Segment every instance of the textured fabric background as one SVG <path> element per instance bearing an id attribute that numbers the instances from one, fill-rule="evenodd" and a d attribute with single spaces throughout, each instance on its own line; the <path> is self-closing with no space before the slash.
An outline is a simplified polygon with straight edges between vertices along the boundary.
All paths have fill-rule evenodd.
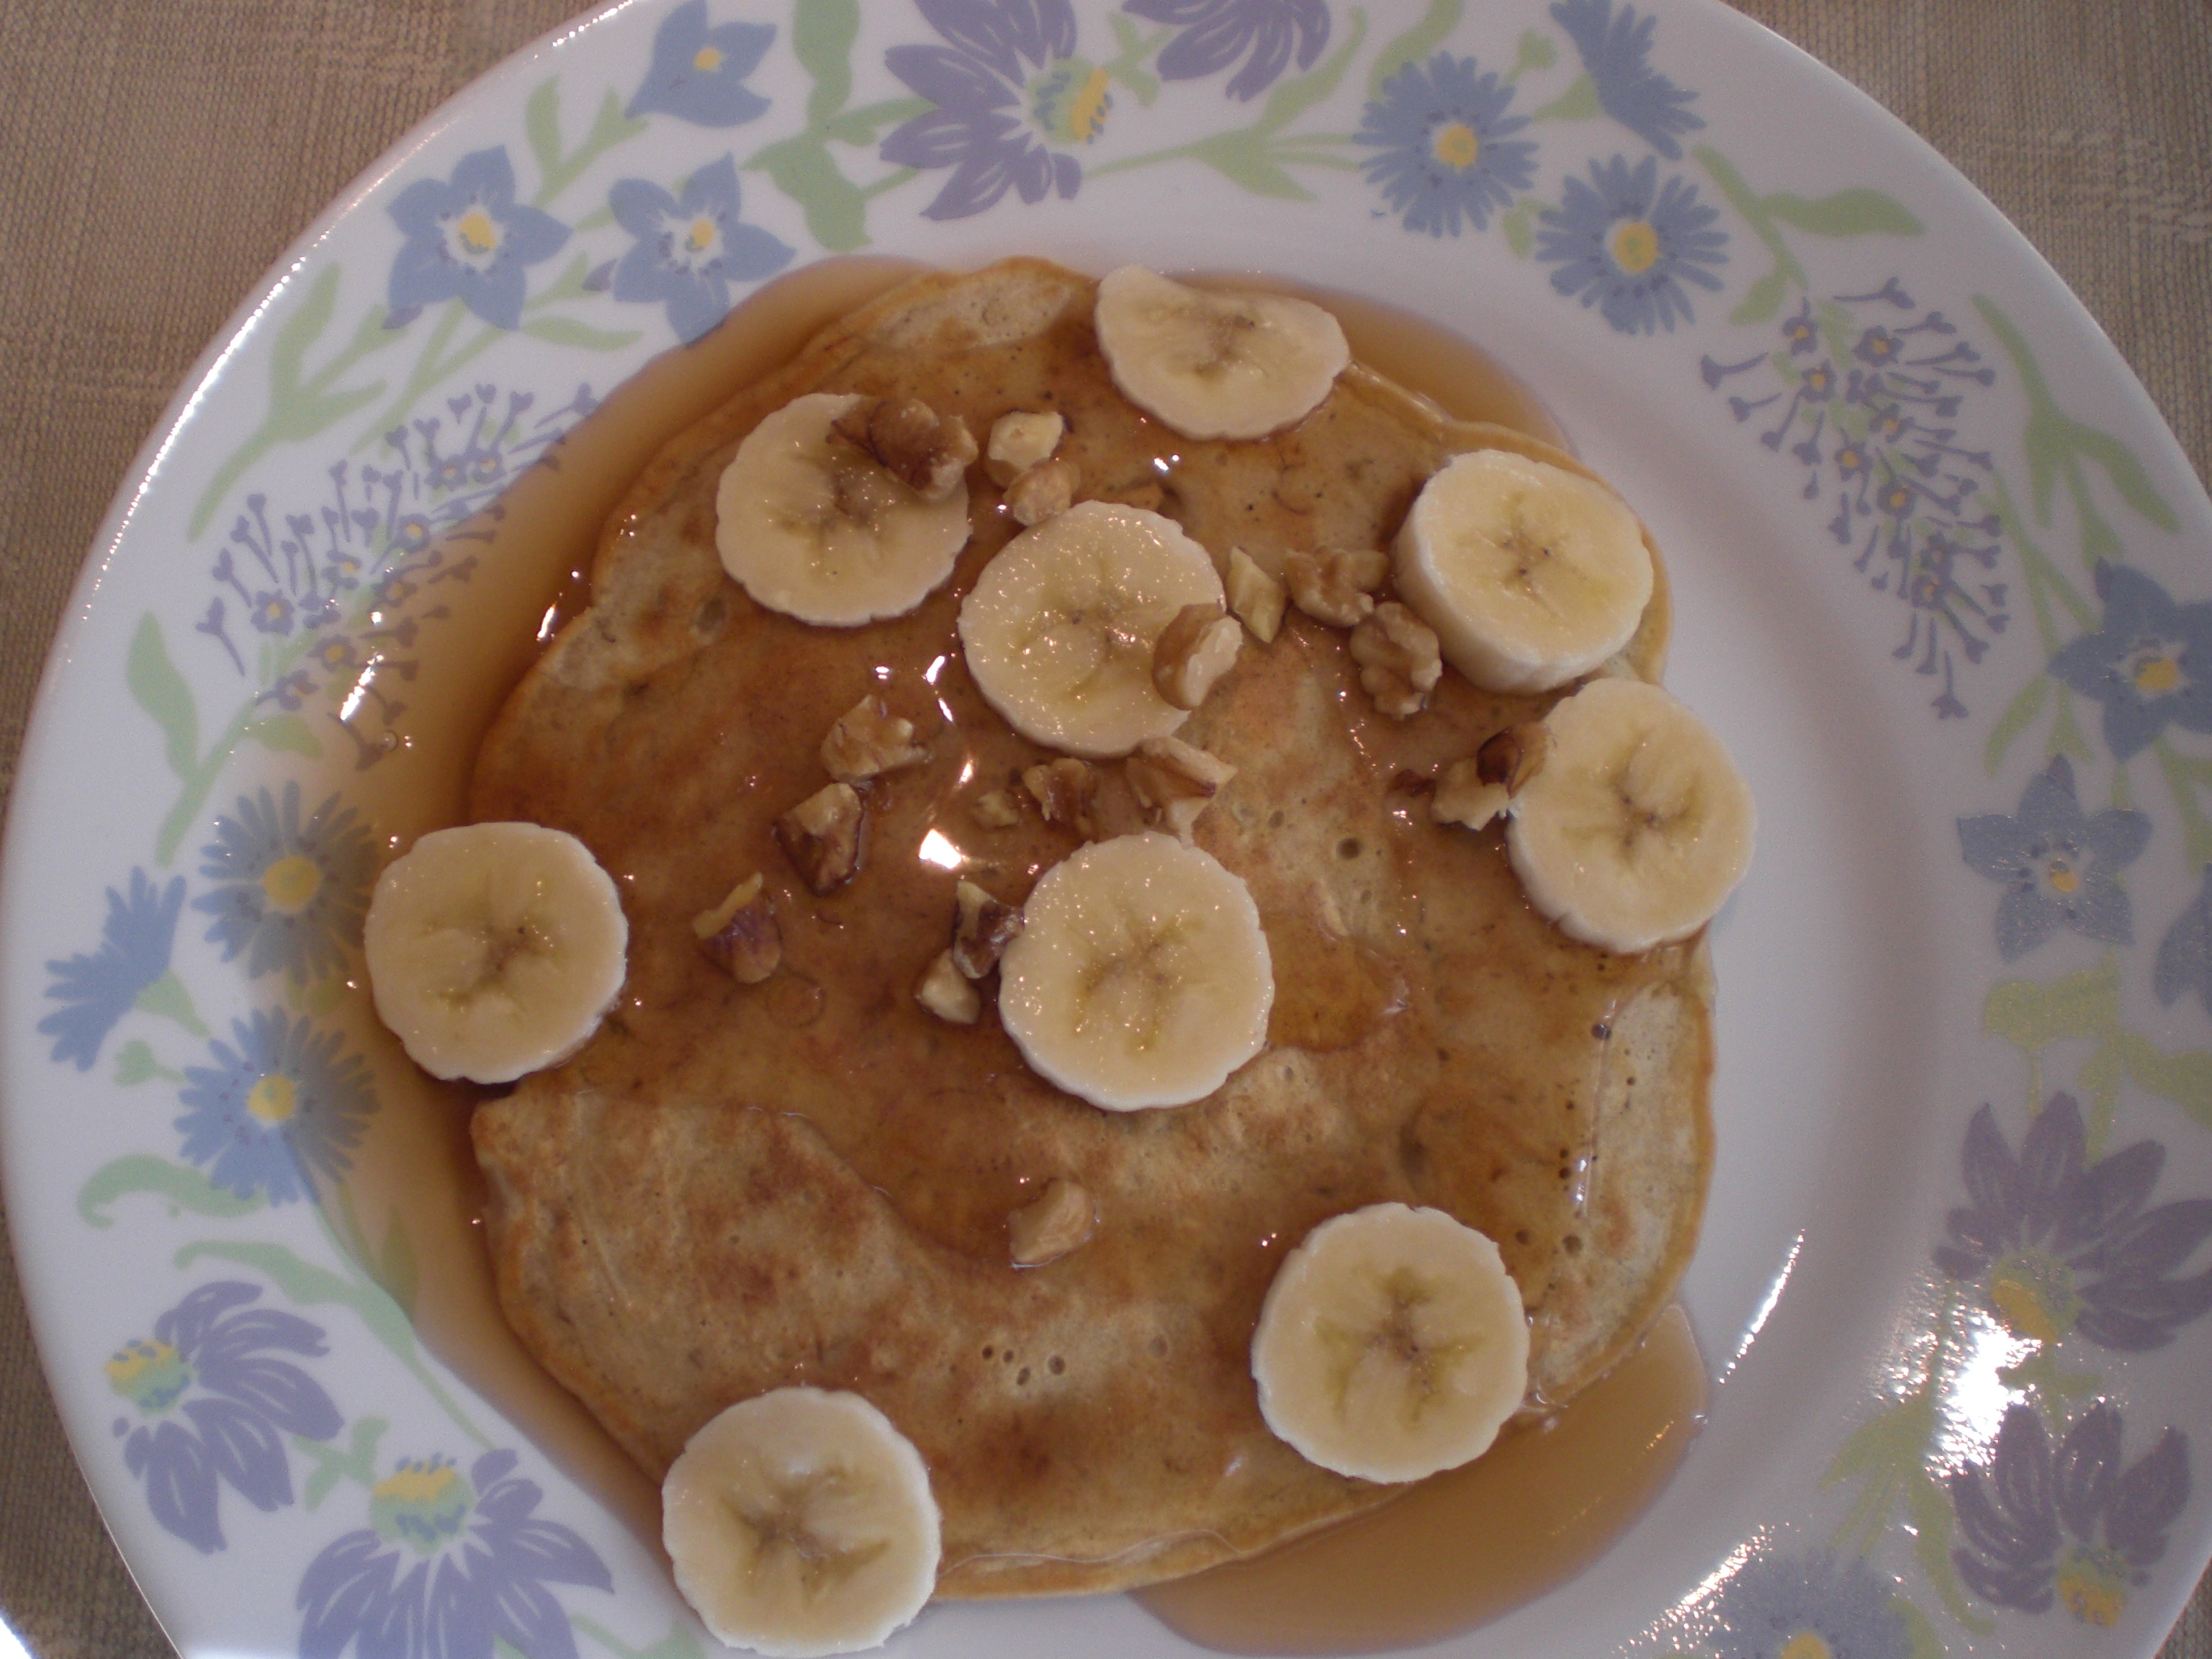
<path id="1" fill-rule="evenodd" d="M 132 456 L 199 352 L 290 238 L 408 126 L 505 54 L 585 8 L 562 0 L 9 0 L 0 15 L 0 790 L 8 787 L 41 664 L 91 538 Z M 1741 0 L 1743 9 L 1837 69 L 1912 125 L 2010 215 L 2081 295 L 2143 380 L 2203 476 L 2212 476 L 2212 10 L 2204 0 Z M 38 1370 L 10 1266 L 0 1274 L 0 1609 L 40 1659 L 155 1659 L 172 1651 L 129 1582 L 68 1454 Z M 2165 1651 L 2166 1659 L 2212 1659 L 2212 1592 L 2202 1587 Z"/>

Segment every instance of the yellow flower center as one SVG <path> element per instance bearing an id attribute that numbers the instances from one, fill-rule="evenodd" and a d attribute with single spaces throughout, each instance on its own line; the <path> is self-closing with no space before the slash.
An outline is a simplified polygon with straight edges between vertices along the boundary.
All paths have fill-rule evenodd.
<path id="1" fill-rule="evenodd" d="M 265 868 L 260 882 L 270 907 L 285 915 L 295 915 L 304 910 L 319 891 L 324 876 L 313 860 L 296 853 L 275 860 Z"/>
<path id="2" fill-rule="evenodd" d="M 1650 269 L 1656 261 L 1660 251 L 1656 230 L 1649 222 L 1639 220 L 1621 224 L 1613 234 L 1611 246 L 1612 257 L 1618 266 L 1626 274 L 1638 275 Z"/>
<path id="3" fill-rule="evenodd" d="M 1071 137 L 1086 143 L 1094 141 L 1104 130 L 1108 108 L 1109 80 L 1103 70 L 1094 70 L 1071 100 L 1066 125 Z"/>
<path id="4" fill-rule="evenodd" d="M 1781 1650 L 1778 1659 L 1832 1659 L 1832 1650 L 1822 1637 L 1812 1631 L 1802 1631 L 1793 1636 Z"/>
<path id="5" fill-rule="evenodd" d="M 711 73 L 718 69 L 723 61 L 724 54 L 717 48 L 710 45 L 701 47 L 692 60 L 694 68 L 702 72 Z"/>
<path id="6" fill-rule="evenodd" d="M 687 246 L 694 252 L 703 251 L 712 244 L 715 235 L 715 225 L 712 219 L 702 216 L 693 221 L 686 239 Z"/>
<path id="7" fill-rule="evenodd" d="M 2087 1562 L 2072 1562 L 2059 1573 L 2057 1587 L 2061 1599 L 2082 1623 L 2107 1629 L 2117 1623 L 2125 1605 L 2125 1590 L 2109 1576 Z"/>
<path id="8" fill-rule="evenodd" d="M 1439 129 L 1432 141 L 1432 155 L 1439 162 L 1462 171 L 1474 165 L 1481 149 L 1478 135 L 1464 122 L 1453 122 Z"/>
<path id="9" fill-rule="evenodd" d="M 2161 653 L 2149 656 L 2138 664 L 2134 677 L 2134 683 L 2139 690 L 2154 695 L 2168 693 L 2177 689 L 2181 682 L 2181 674 L 2177 663 L 2169 656 Z"/>
<path id="10" fill-rule="evenodd" d="M 2051 1342 L 2061 1334 L 2033 1285 L 2010 1277 L 2000 1277 L 1990 1285 L 1990 1297 L 2005 1326 L 2017 1335 L 2040 1343 Z"/>
<path id="11" fill-rule="evenodd" d="M 261 1078 L 248 1093 L 246 1104 L 249 1113 L 261 1122 L 273 1126 L 283 1123 L 294 1116 L 297 1103 L 297 1089 L 290 1079 L 280 1073 L 271 1073 Z"/>
<path id="12" fill-rule="evenodd" d="M 134 1341 L 115 1353 L 105 1367 L 106 1374 L 117 1392 L 129 1394 L 136 1382 L 160 1364 L 176 1358 L 176 1351 L 168 1344 L 142 1340 Z"/>
<path id="13" fill-rule="evenodd" d="M 481 207 L 474 207 L 464 215 L 456 227 L 456 231 L 465 248 L 471 253 L 481 255 L 493 252 L 498 245 L 499 234 L 497 226 L 488 213 Z"/>
<path id="14" fill-rule="evenodd" d="M 2069 866 L 2063 862 L 2054 861 L 2047 869 L 2047 878 L 2050 885 L 2059 893 L 2071 894 L 2078 890 L 2081 884 L 2081 878 Z"/>
<path id="15" fill-rule="evenodd" d="M 453 1466 L 438 1464 L 427 1467 L 403 1467 L 373 1487 L 373 1497 L 399 1504 L 434 1504 L 447 1496 L 459 1475 Z"/>

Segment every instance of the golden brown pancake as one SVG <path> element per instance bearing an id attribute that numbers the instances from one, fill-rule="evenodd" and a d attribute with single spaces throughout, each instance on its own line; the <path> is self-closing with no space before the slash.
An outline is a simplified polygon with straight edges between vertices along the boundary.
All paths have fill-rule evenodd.
<path id="1" fill-rule="evenodd" d="M 618 880 L 633 932 L 623 1000 L 586 1048 L 476 1113 L 473 1139 L 491 1190 L 487 1226 L 503 1309 L 525 1344 L 656 1480 L 696 1429 L 732 1401 L 793 1382 L 861 1392 L 918 1445 L 944 1514 L 943 1595 L 1108 1590 L 1188 1572 L 1385 1500 L 1393 1490 L 1329 1474 L 1271 1436 L 1258 1413 L 1247 1352 L 1261 1300 L 1281 1255 L 1322 1218 L 1381 1200 L 1439 1206 L 1496 1239 L 1532 1314 L 1531 1405 L 1564 1402 L 1632 1346 L 1668 1297 L 1692 1246 L 1709 1167 L 1710 980 L 1702 941 L 1620 957 L 1568 940 L 1525 902 L 1495 827 L 1477 833 L 1431 823 L 1420 780 L 1551 700 L 1481 694 L 1448 672 L 1428 711 L 1400 723 L 1374 711 L 1337 631 L 1292 613 L 1272 647 L 1253 644 L 1180 734 L 1237 767 L 1195 837 L 1249 884 L 1267 931 L 1278 984 L 1268 1048 L 1204 1102 L 1127 1115 L 1097 1110 L 1030 1073 L 991 1013 L 963 1028 L 924 1012 L 912 989 L 949 937 L 957 872 L 919 855 L 933 830 L 969 878 L 1014 904 L 1077 838 L 1030 813 L 1016 829 L 982 829 L 971 804 L 1048 756 L 988 710 L 963 671 L 954 625 L 960 599 L 1014 529 L 978 468 L 970 475 L 976 531 L 951 581 L 908 617 L 854 630 L 821 629 L 758 608 L 722 570 L 714 546 L 715 485 L 737 443 L 764 414 L 817 389 L 921 398 L 981 431 L 1007 410 L 1058 408 L 1088 496 L 1157 504 L 1223 562 L 1236 544 L 1271 568 L 1291 549 L 1388 545 L 1419 486 L 1453 453 L 1496 444 L 1574 463 L 1501 428 L 1455 425 L 1430 404 L 1357 367 L 1296 427 L 1258 442 L 1192 442 L 1151 422 L 1114 390 L 1090 325 L 1094 283 L 1052 265 L 1016 260 L 970 276 L 921 278 L 836 325 L 660 453 L 610 524 L 592 575 L 592 599 L 516 690 L 479 754 L 471 815 L 544 822 L 580 835 Z M 872 688 L 927 738 L 930 762 L 876 783 L 863 872 L 826 899 L 807 890 L 771 837 L 773 819 L 827 781 L 816 750 L 830 722 Z M 742 987 L 697 950 L 690 921 L 756 869 L 764 873 L 786 948 L 775 978 Z M 1058 1176 L 1090 1189 L 1101 1224 L 1085 1247 L 1037 1268 L 1010 1265 L 1006 1218 Z M 1667 630 L 1664 585 L 1617 669 L 1656 677 Z"/>

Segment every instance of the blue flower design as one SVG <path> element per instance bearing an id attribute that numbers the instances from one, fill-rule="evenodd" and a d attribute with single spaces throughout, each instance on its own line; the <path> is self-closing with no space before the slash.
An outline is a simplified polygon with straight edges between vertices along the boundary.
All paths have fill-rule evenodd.
<path id="1" fill-rule="evenodd" d="M 1671 161 L 1682 155 L 1676 135 L 1702 128 L 1705 123 L 1687 107 L 1698 96 L 1650 67 L 1648 58 L 1656 26 L 1656 15 L 1639 18 L 1633 6 L 1624 4 L 1615 15 L 1612 0 L 1557 0 L 1549 11 L 1573 40 L 1602 111 Z"/>
<path id="2" fill-rule="evenodd" d="M 1074 55 L 1078 27 L 1069 0 L 916 0 L 921 13 L 948 45 L 896 46 L 886 52 L 886 65 L 896 77 L 936 106 L 896 128 L 880 145 L 881 158 L 894 166 L 920 169 L 951 168 L 948 179 L 922 214 L 935 220 L 956 219 L 986 210 L 1013 188 L 1025 203 L 1037 203 L 1051 191 L 1072 198 L 1080 185 L 1081 167 L 1073 156 L 1047 146 L 1092 143 L 1103 131 L 1111 106 L 1106 71 Z"/>
<path id="3" fill-rule="evenodd" d="M 2190 1486 L 2186 1436 L 2171 1426 L 2134 1464 L 2123 1466 L 2123 1414 L 2111 1402 L 2099 1402 L 2066 1431 L 2054 1455 L 2043 1419 L 2026 1404 L 2008 1406 L 1987 1462 L 1966 1466 L 1949 1479 L 1962 1543 L 1951 1552 L 1960 1575 L 1974 1594 L 1992 1603 L 2039 1613 L 2051 1608 L 2055 1591 L 2081 1623 L 2107 1627 L 2118 1621 L 2130 1589 L 2148 1583 L 2148 1568 L 2163 1556 L 2168 1530 L 2187 1499 Z"/>
<path id="4" fill-rule="evenodd" d="M 153 1340 L 134 1340 L 118 1349 L 105 1367 L 110 1387 L 138 1410 L 140 1424 L 117 1419 L 127 1470 L 145 1480 L 151 1514 L 164 1528 L 206 1555 L 226 1547 L 219 1516 L 220 1487 L 226 1485 L 263 1512 L 294 1501 L 284 1435 L 327 1441 L 342 1427 L 342 1418 L 323 1388 L 280 1353 L 315 1358 L 326 1352 L 322 1328 L 287 1312 L 244 1309 L 262 1293 L 252 1284 L 220 1282 L 196 1288 L 156 1321 Z"/>
<path id="5" fill-rule="evenodd" d="M 1332 23 L 1325 0 L 1125 0 L 1124 12 L 1181 30 L 1161 51 L 1154 64 L 1163 80 L 1204 79 L 1245 57 L 1247 60 L 1224 87 L 1227 95 L 1246 101 L 1273 84 L 1294 58 L 1301 70 L 1310 68 L 1326 46 Z"/>
<path id="6" fill-rule="evenodd" d="M 609 199 L 616 218 L 636 240 L 612 276 L 613 297 L 623 301 L 665 302 L 671 326 L 686 344 L 703 336 L 729 312 L 732 282 L 757 282 L 786 265 L 794 252 L 765 230 L 740 222 L 740 192 L 732 156 L 726 156 L 696 171 L 684 184 L 680 198 L 647 180 L 631 179 L 615 183 Z"/>
<path id="7" fill-rule="evenodd" d="M 358 945 L 374 866 L 374 850 L 366 827 L 353 809 L 340 810 L 336 794 L 325 799 L 303 826 L 301 821 L 301 793 L 296 782 L 286 783 L 281 809 L 265 787 L 237 801 L 236 815 L 216 817 L 214 841 L 203 847 L 201 872 L 216 884 L 192 905 L 215 919 L 204 937 L 222 945 L 225 962 L 246 951 L 249 979 L 281 968 L 297 983 L 342 969 L 347 949 Z"/>
<path id="8" fill-rule="evenodd" d="M 359 1055 L 345 1054 L 338 1034 L 319 1035 L 308 1021 L 271 1009 L 232 1023 L 236 1049 L 217 1038 L 209 1044 L 215 1066 L 187 1067 L 179 1098 L 186 1110 L 175 1121 L 185 1158 L 206 1168 L 213 1183 L 245 1199 L 264 1194 L 272 1206 L 310 1195 L 313 1178 L 336 1180 L 346 1171 L 375 1104 L 366 1066 Z"/>
<path id="9" fill-rule="evenodd" d="M 127 897 L 112 887 L 106 890 L 107 908 L 98 951 L 46 963 L 53 977 L 46 995 L 64 1005 L 39 1021 L 38 1030 L 56 1038 L 51 1054 L 55 1062 L 73 1061 L 80 1071 L 90 1069 L 106 1036 L 143 994 L 167 975 L 185 885 L 182 878 L 173 878 L 166 888 L 157 888 L 143 871 L 133 868 Z"/>
<path id="10" fill-rule="evenodd" d="M 1964 860 L 1976 872 L 2004 886 L 1995 919 L 2000 955 L 2009 962 L 2043 943 L 2063 924 L 2082 937 L 2106 943 L 2127 945 L 2133 941 L 2131 902 L 2112 872 L 2138 858 L 2151 837 L 2151 820 L 2143 812 L 2114 808 L 2086 815 L 2077 799 L 2071 765 L 2061 756 L 2027 783 L 2016 815 L 1987 814 L 1957 820 Z"/>
<path id="11" fill-rule="evenodd" d="M 2039 1113 L 2015 1156 L 1985 1104 L 1971 1121 L 1960 1157 L 1969 1205 L 1948 1212 L 1949 1242 L 1934 1252 L 1938 1267 L 1955 1279 L 1979 1282 L 1990 1307 L 2014 1334 L 2038 1342 L 2051 1342 L 2075 1331 L 2105 1348 L 2138 1352 L 2166 1346 L 2178 1327 L 2212 1310 L 2212 1268 L 2184 1279 L 2170 1277 L 2212 1233 L 2212 1200 L 2186 1200 L 2145 1208 L 2162 1170 L 2166 1152 L 2156 1141 L 2141 1140 L 2091 1164 L 2078 1104 L 2062 1091 Z"/>
<path id="12" fill-rule="evenodd" d="M 519 327 L 527 266 L 551 257 L 568 240 L 568 228 L 544 211 L 516 202 L 514 175 L 504 146 L 470 153 L 456 164 L 450 181 L 422 179 L 406 187 L 388 209 L 406 239 L 389 273 L 387 307 L 395 315 L 456 297 L 485 322 L 506 330 Z"/>
<path id="13" fill-rule="evenodd" d="M 1609 325 L 1620 332 L 1650 334 L 1694 319 L 1686 283 L 1717 291 L 1721 280 L 1708 268 L 1725 263 L 1726 234 L 1711 228 L 1718 210 L 1698 202 L 1696 186 L 1678 175 L 1659 183 L 1656 157 L 1632 167 L 1624 156 L 1590 164 L 1590 181 L 1567 177 L 1560 207 L 1545 211 L 1537 257 L 1560 266 L 1552 275 L 1553 286 L 1563 295 L 1579 295 L 1584 307 L 1598 305 Z"/>
<path id="14" fill-rule="evenodd" d="M 536 1659 L 576 1659 L 577 1650 L 566 1612 L 546 1586 L 564 1583 L 612 1591 L 611 1574 L 582 1538 L 565 1525 L 532 1517 L 543 1493 L 535 1483 L 513 1474 L 518 1455 L 503 1449 L 477 1457 L 465 1475 L 448 1459 L 405 1460 L 371 1492 L 369 1526 L 340 1536 L 313 1559 L 302 1576 L 295 1602 L 304 1616 L 298 1651 L 301 1659 L 339 1659 L 350 1644 L 362 1659 L 493 1659 L 496 1643 Z"/>
<path id="15" fill-rule="evenodd" d="M 651 112 L 665 112 L 696 125 L 712 128 L 732 127 L 757 118 L 770 107 L 770 100 L 742 84 L 759 64 L 775 36 L 772 25 L 735 22 L 709 27 L 705 0 L 688 0 L 668 15 L 655 33 L 651 62 L 643 82 L 624 112 L 633 118 Z"/>
<path id="16" fill-rule="evenodd" d="M 2095 572 L 2095 586 L 2106 607 L 2102 628 L 2064 647 L 2051 662 L 2049 672 L 2081 695 L 2104 705 L 2104 736 L 2116 759 L 2125 761 L 2153 743 L 2171 722 L 2193 732 L 2212 732 L 2212 601 L 2178 605 L 2156 581 L 2128 566 L 2100 562 Z"/>
<path id="17" fill-rule="evenodd" d="M 1769 1556 L 1746 1565 L 1729 1579 L 1717 1603 L 1717 1626 L 1710 1637 L 1717 1659 L 1794 1659 L 1802 1654 L 1833 1655 L 1838 1659 L 1911 1659 L 1911 1632 L 1899 1606 L 1896 1587 L 1856 1558 L 1840 1563 L 1831 1554 L 1816 1553 L 1805 1557 Z"/>
<path id="18" fill-rule="evenodd" d="M 2209 1014 L 2212 1014 L 2212 866 L 2207 867 L 2198 896 L 2187 907 L 2162 938 L 2157 953 L 2154 972 L 2154 991 L 2162 1005 L 2172 1005 L 2185 990 L 2194 990 Z"/>
<path id="19" fill-rule="evenodd" d="M 1362 164 L 1366 177 L 1379 186 L 1408 231 L 1459 235 L 1462 216 L 1479 232 L 1486 228 L 1492 210 L 1510 207 L 1515 191 L 1527 187 L 1535 176 L 1535 143 L 1507 137 L 1528 125 L 1525 117 L 1506 115 L 1514 89 L 1494 72 L 1481 72 L 1475 60 L 1439 52 L 1423 64 L 1410 64 L 1394 75 L 1364 110 L 1355 142 L 1382 149 Z"/>

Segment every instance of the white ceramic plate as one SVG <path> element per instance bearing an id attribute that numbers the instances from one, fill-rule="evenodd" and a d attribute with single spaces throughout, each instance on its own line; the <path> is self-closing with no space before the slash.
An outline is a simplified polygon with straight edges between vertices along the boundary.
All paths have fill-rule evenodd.
<path id="1" fill-rule="evenodd" d="M 44 1359 L 79 1457 L 148 1599 L 186 1654 L 685 1655 L 699 1639 L 654 1559 L 530 1437 L 418 1343 L 403 1307 L 445 1270 L 399 1227 L 301 1198 L 377 1156 L 380 1097 L 405 1085 L 358 992 L 358 911 L 383 838 L 407 827 L 407 768 L 438 752 L 440 678 L 502 593 L 501 569 L 443 540 L 606 391 L 775 273 L 855 246 L 965 267 L 1007 252 L 1278 273 L 1385 300 L 1461 331 L 1523 375 L 1656 529 L 1679 587 L 1672 684 L 1722 730 L 1754 781 L 1764 819 L 1756 871 L 1715 931 L 1722 994 L 1718 1170 L 1686 1298 L 1717 1377 L 1709 1425 L 1657 1507 L 1574 1585 L 1452 1645 L 1463 1654 L 2030 1655 L 2150 1653 L 2212 1549 L 2196 1474 L 2212 1306 L 2212 509 L 2145 398 L 2086 314 L 1990 206 L 1900 126 L 1816 65 L 1710 0 L 1419 6 L 1346 0 L 931 0 L 860 9 L 852 0 L 633 0 L 507 63 L 397 147 L 313 228 L 202 366 L 117 504 L 81 584 L 25 750 L 5 871 L 7 1199 Z M 1172 1654 L 1182 1644 L 1120 1599 L 931 1610 L 895 1644 L 902 1653 Z"/>

